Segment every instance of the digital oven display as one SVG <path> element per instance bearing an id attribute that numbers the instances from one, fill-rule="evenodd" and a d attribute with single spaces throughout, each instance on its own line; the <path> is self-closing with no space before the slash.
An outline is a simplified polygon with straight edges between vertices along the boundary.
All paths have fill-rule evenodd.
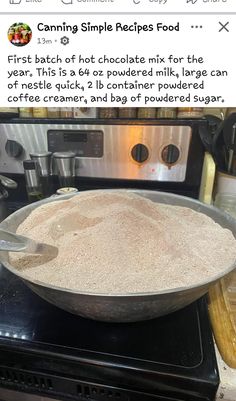
<path id="1" fill-rule="evenodd" d="M 87 133 L 83 132 L 75 132 L 71 133 L 67 132 L 68 133 L 64 133 L 64 142 L 84 143 L 86 143 L 88 142 L 88 137 Z"/>
<path id="2" fill-rule="evenodd" d="M 103 158 L 104 138 L 104 132 L 101 130 L 88 130 L 84 129 L 78 130 L 71 130 L 67 129 L 65 130 L 48 130 L 47 134 L 48 136 L 48 149 L 52 152 L 60 152 L 73 151 L 77 157 L 90 158 Z"/>

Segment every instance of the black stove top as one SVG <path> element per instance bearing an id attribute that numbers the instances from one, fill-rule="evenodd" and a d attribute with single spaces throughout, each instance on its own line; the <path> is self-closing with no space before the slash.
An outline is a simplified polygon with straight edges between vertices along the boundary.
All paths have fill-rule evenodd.
<path id="1" fill-rule="evenodd" d="M 169 400 L 201 401 L 214 400 L 219 381 L 213 343 L 207 315 L 207 306 L 204 298 L 184 309 L 167 316 L 150 321 L 128 324 L 116 324 L 96 322 L 75 316 L 61 310 L 43 300 L 26 287 L 24 283 L 0 265 L 0 386 L 11 389 L 49 396 L 64 400 L 118 400 L 122 401 Z"/>

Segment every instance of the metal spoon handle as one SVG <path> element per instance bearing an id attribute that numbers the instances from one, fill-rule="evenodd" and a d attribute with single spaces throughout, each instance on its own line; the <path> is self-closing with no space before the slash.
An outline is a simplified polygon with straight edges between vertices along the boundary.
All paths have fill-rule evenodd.
<path id="1" fill-rule="evenodd" d="M 0 251 L 19 252 L 34 254 L 42 254 L 51 255 L 55 257 L 58 253 L 58 249 L 56 247 L 43 243 L 38 243 L 31 239 L 24 236 L 18 235 L 14 233 L 3 230 L 0 229 Z"/>
<path id="2" fill-rule="evenodd" d="M 2 175 L 0 175 L 0 181 L 4 187 L 11 189 L 16 189 L 18 185 L 15 181 L 9 178 Z"/>

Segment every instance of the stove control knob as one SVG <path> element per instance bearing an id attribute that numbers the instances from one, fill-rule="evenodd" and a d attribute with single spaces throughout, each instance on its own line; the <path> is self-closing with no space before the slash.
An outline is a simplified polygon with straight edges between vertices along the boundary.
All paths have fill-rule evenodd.
<path id="1" fill-rule="evenodd" d="M 14 140 L 7 140 L 5 147 L 6 153 L 7 153 L 9 157 L 15 158 L 19 158 L 23 153 L 24 150 L 21 144 L 18 142 Z"/>
<path id="2" fill-rule="evenodd" d="M 180 156 L 180 152 L 177 146 L 176 146 L 172 144 L 169 145 L 164 147 L 161 154 L 162 160 L 166 163 L 164 164 L 170 165 L 174 164 L 178 161 Z"/>
<path id="3" fill-rule="evenodd" d="M 149 151 L 147 147 L 145 145 L 141 144 L 138 144 L 134 146 L 131 151 L 131 155 L 133 159 L 134 160 L 139 163 L 143 163 L 148 159 L 149 155 Z"/>

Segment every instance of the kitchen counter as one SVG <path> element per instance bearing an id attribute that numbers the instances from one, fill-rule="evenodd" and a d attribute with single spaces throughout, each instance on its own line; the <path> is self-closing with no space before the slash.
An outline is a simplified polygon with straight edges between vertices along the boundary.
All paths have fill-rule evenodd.
<path id="1" fill-rule="evenodd" d="M 236 370 L 231 368 L 226 365 L 222 359 L 218 350 L 216 346 L 216 353 L 219 370 L 220 376 L 220 385 L 217 394 L 217 401 L 221 400 L 228 401 L 236 401 Z"/>

